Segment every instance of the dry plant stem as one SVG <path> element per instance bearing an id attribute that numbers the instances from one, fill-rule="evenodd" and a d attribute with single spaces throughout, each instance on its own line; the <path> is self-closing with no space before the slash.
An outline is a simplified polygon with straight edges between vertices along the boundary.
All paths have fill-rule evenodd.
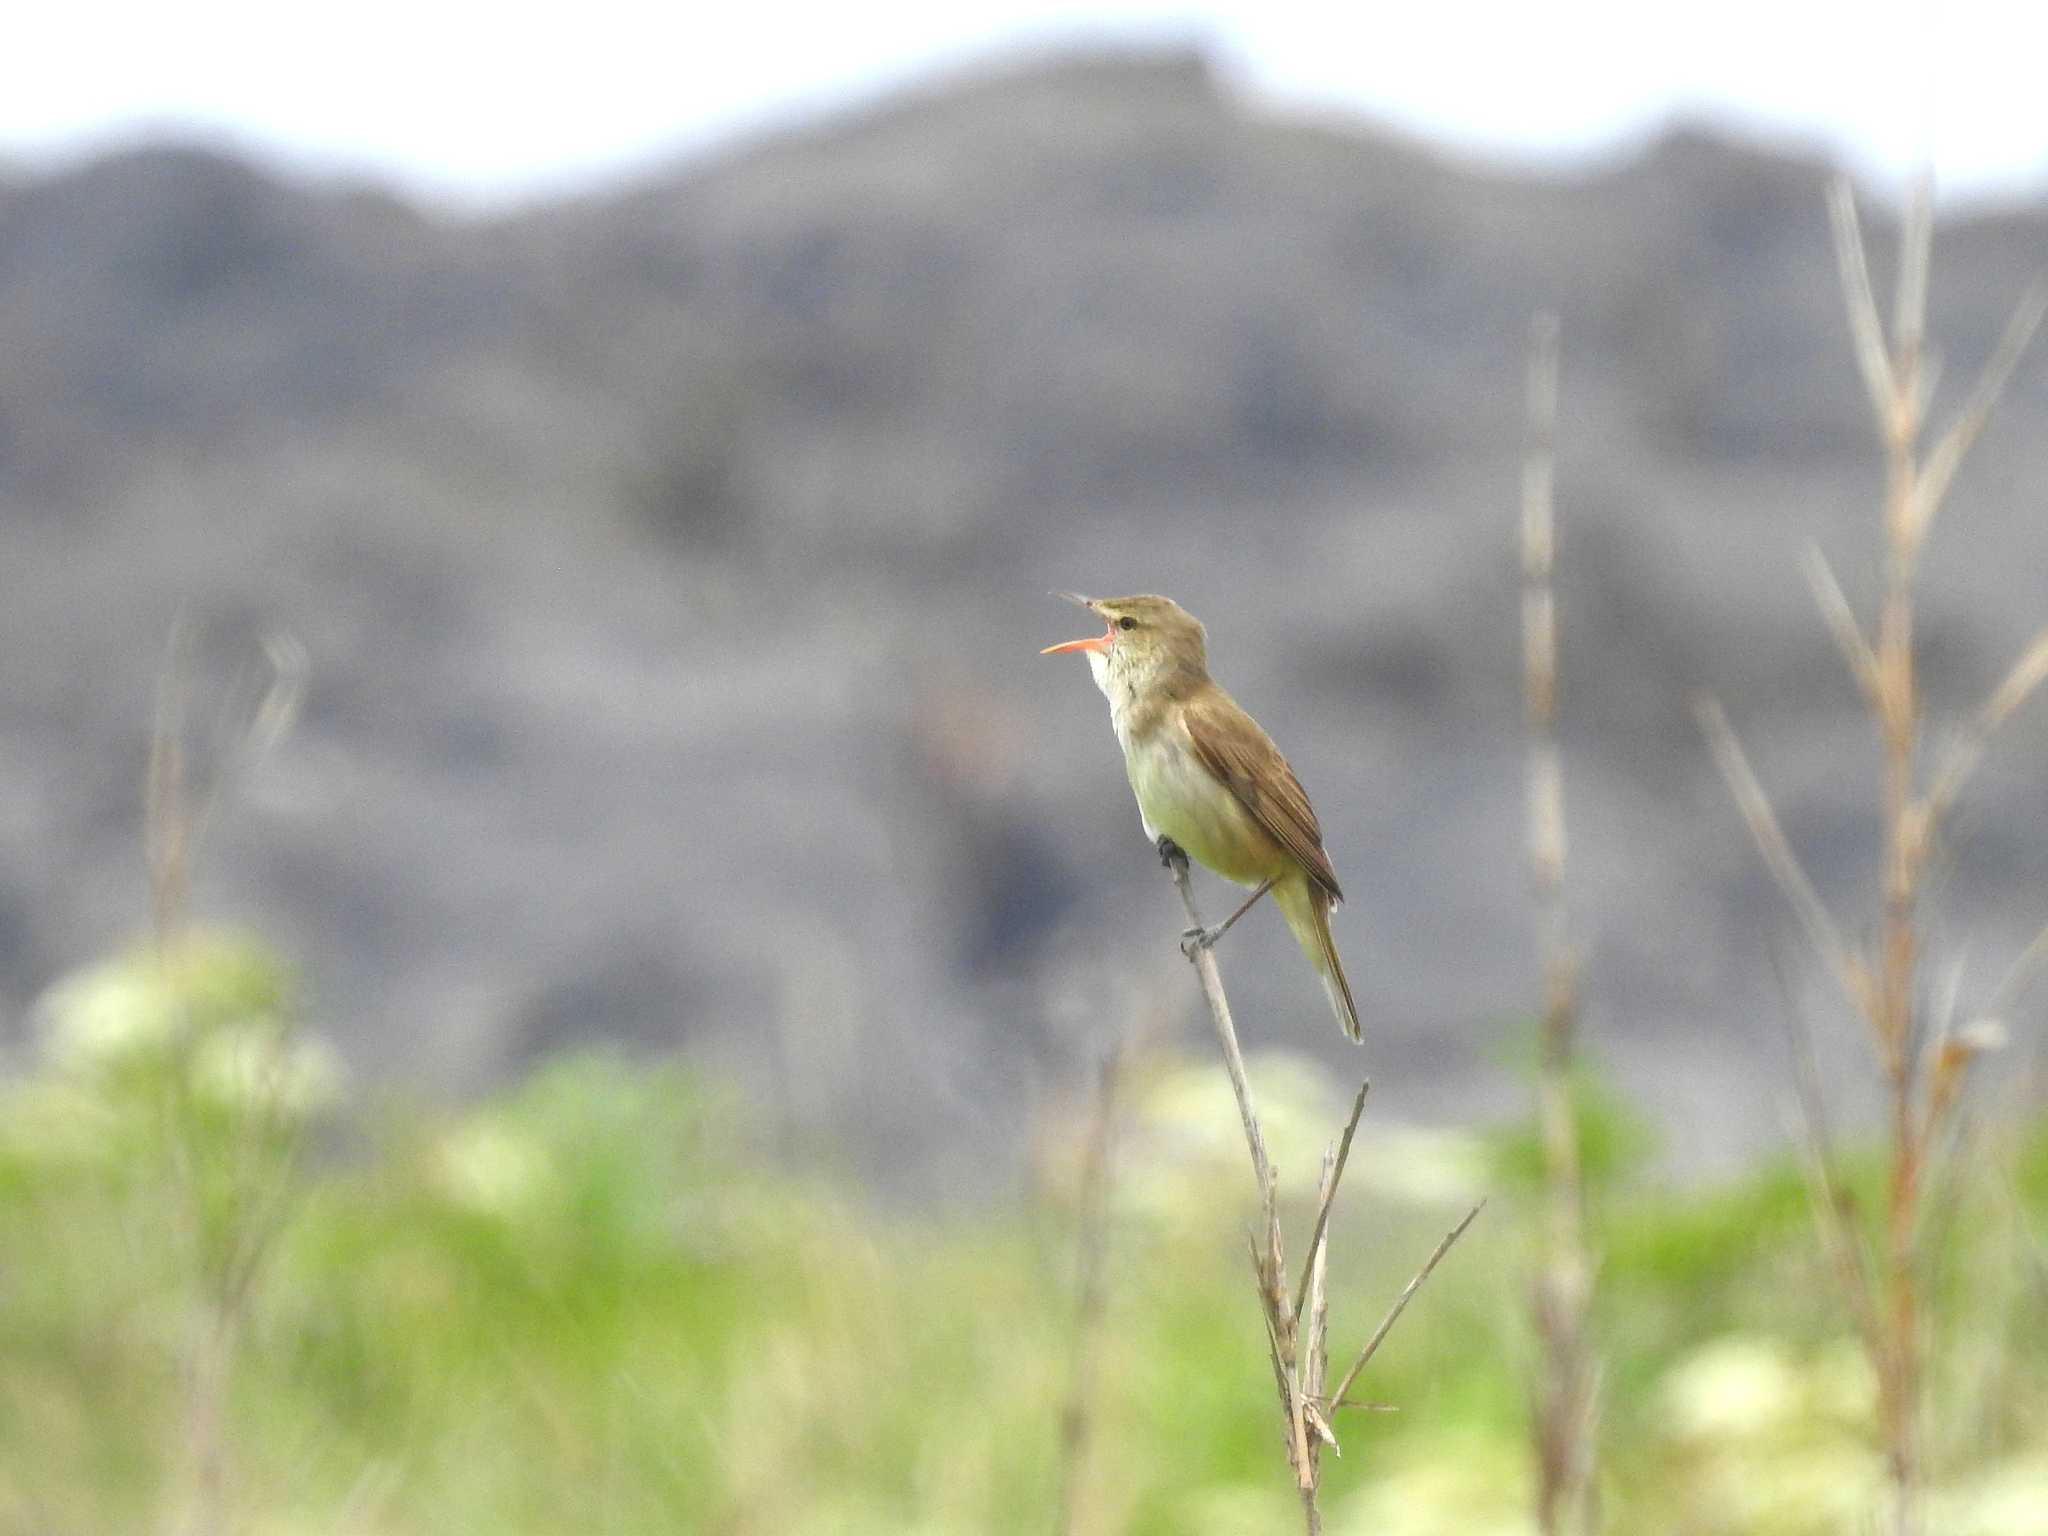
<path id="1" fill-rule="evenodd" d="M 1877 659 L 1861 629 L 1830 565 L 1817 545 L 1808 545 L 1805 557 L 1806 573 L 1817 604 L 1844 659 L 1868 702 L 1875 705 L 1881 702 L 1880 677 Z"/>
<path id="2" fill-rule="evenodd" d="M 1299 1287 L 1291 1298 L 1286 1282 L 1276 1184 L 1212 945 L 1187 938 L 1181 947 L 1197 972 L 1237 1103 L 1260 1199 L 1261 1232 L 1250 1239 L 1251 1256 L 1286 1433 L 1286 1446 L 1302 1506 L 1305 1529 L 1313 1536 L 1322 1529 L 1317 1499 L 1322 1444 L 1336 1444 L 1318 1400 L 1327 1350 L 1326 1259 L 1329 1210 L 1366 1096 L 1362 1087 L 1337 1148 L 1326 1159 L 1317 1220 Z M 1167 862 L 1194 933 L 1206 931 L 1193 899 L 1186 860 L 1176 857 Z"/>
<path id="3" fill-rule="evenodd" d="M 1371 1087 L 1371 1079 L 1365 1079 L 1361 1083 L 1345 1127 L 1320 1184 L 1317 1215 L 1311 1232 L 1310 1249 L 1311 1256 L 1320 1254 L 1324 1246 L 1328 1223 L 1336 1190 L 1348 1160 L 1355 1132 Z M 1295 1314 L 1301 1315 L 1308 1304 L 1311 1278 L 1319 1271 L 1312 1264 L 1305 1269 L 1294 1303 Z"/>
<path id="4" fill-rule="evenodd" d="M 1913 587 L 1922 535 L 1933 509 L 1919 498 L 1916 448 L 1921 426 L 1924 310 L 1931 224 L 1929 190 L 1923 178 L 1909 204 L 1901 256 L 1893 352 L 1894 402 L 1886 420 L 1886 588 L 1876 645 L 1883 706 L 1878 719 L 1884 759 L 1884 895 L 1876 1020 L 1890 1092 L 1893 1124 L 1887 1248 L 1890 1311 L 1888 1349 L 1892 1382 L 1884 1413 L 1896 1502 L 1896 1523 L 1902 1534 L 1918 1527 L 1920 1375 L 1919 1269 L 1913 1241 L 1921 1186 L 1921 1149 L 1914 1119 L 1916 1045 L 1913 989 L 1919 953 L 1916 907 L 1924 829 L 1918 824 L 1914 775 L 1920 711 L 1915 665 Z"/>
<path id="5" fill-rule="evenodd" d="M 1277 1199 L 1277 1188 L 1226 995 L 1212 946 L 1185 940 L 1183 950 L 1196 970 L 1235 1096 L 1259 1194 L 1262 1232 L 1250 1242 L 1260 1306 L 1265 1316 L 1271 1359 L 1286 1421 L 1289 1458 L 1303 1498 L 1307 1527 L 1312 1533 L 1321 1527 L 1313 1498 L 1319 1477 L 1308 1424 L 1309 1407 L 1302 1394 L 1295 1312 L 1286 1288 Z M 1193 931 L 1206 928 L 1193 900 L 1186 859 L 1175 857 L 1168 864 Z"/>
<path id="6" fill-rule="evenodd" d="M 188 802 L 184 759 L 182 623 L 175 625 L 159 675 L 145 784 L 144 849 L 150 879 L 152 936 L 160 954 L 184 931 L 190 843 L 196 834 L 195 819 Z"/>
<path id="7" fill-rule="evenodd" d="M 1440 1241 L 1424 1264 L 1410 1280 L 1354 1360 L 1329 1400 L 1332 1411 L 1349 1406 L 1367 1406 L 1349 1401 L 1348 1393 L 1416 1294 L 1451 1248 L 1464 1234 L 1484 1208 L 1486 1202 L 1481 1200 Z"/>
<path id="8" fill-rule="evenodd" d="M 1883 1346 L 1867 1258 L 1857 1227 L 1853 1203 L 1833 1177 L 1834 1152 L 1811 1034 L 1799 1008 L 1780 954 L 1773 948 L 1773 961 L 1784 1005 L 1782 1016 L 1799 1111 L 1798 1130 L 1809 1199 L 1816 1226 L 1868 1355 L 1875 1360 Z"/>
<path id="9" fill-rule="evenodd" d="M 2037 638 L 1939 761 L 1924 792 L 1918 780 L 1922 717 L 1914 644 L 1914 589 L 1920 549 L 1952 479 L 2048 310 L 2048 288 L 2037 285 L 2018 306 L 1958 417 L 1924 456 L 1921 447 L 1931 383 L 1923 347 L 1932 225 L 1930 184 L 1923 178 L 1914 188 L 1903 221 L 1898 283 L 1889 338 L 1877 306 L 1852 196 L 1845 182 L 1832 189 L 1830 211 L 1850 329 L 1887 466 L 1883 508 L 1884 580 L 1874 639 L 1868 639 L 1822 558 L 1809 557 L 1809 576 L 1824 619 L 1865 695 L 1877 729 L 1882 769 L 1883 858 L 1876 955 L 1851 950 L 1799 864 L 1720 707 L 1704 700 L 1698 712 L 1716 760 L 1764 858 L 1814 944 L 1867 1024 L 1888 1093 L 1890 1166 L 1882 1235 L 1873 1277 L 1851 1212 L 1832 1181 L 1815 1075 L 1807 1064 L 1801 1091 L 1816 1217 L 1856 1314 L 1878 1378 L 1880 1426 L 1892 1492 L 1892 1529 L 1901 1536 L 1919 1532 L 1924 1479 L 1920 1439 L 1927 1326 L 1920 1295 L 1928 1247 L 1922 1215 L 1928 1166 L 1965 1071 L 1986 1037 L 1942 1027 L 1932 1047 L 1924 1046 L 1918 1008 L 1921 948 L 1918 910 L 1927 862 L 1943 819 L 1999 727 L 2048 676 L 2048 632 Z"/>
<path id="10" fill-rule="evenodd" d="M 282 1062 L 275 1060 L 263 1111 L 232 1144 L 222 1177 L 233 1193 L 236 1216 L 224 1247 L 215 1253 L 204 1239 L 202 1171 L 187 1129 L 191 1125 L 190 1082 L 183 1070 L 173 1072 L 163 1109 L 166 1149 L 183 1210 L 179 1232 L 199 1290 L 187 1327 L 181 1504 L 170 1529 L 206 1536 L 227 1528 L 229 1495 L 228 1397 L 249 1314 L 265 1265 L 287 1218 L 296 1176 L 296 1143 L 276 1146 L 282 1111 L 274 1076 Z M 184 695 L 185 649 L 182 624 L 174 628 L 159 681 L 144 792 L 144 846 L 150 881 L 153 944 L 160 963 L 170 959 L 188 932 L 192 862 L 212 814 L 240 775 L 254 769 L 287 734 L 295 720 L 306 671 L 303 648 L 288 637 L 274 636 L 265 645 L 271 676 L 245 721 L 226 711 L 215 721 L 216 763 L 203 792 L 196 792 L 186 768 Z"/>
<path id="11" fill-rule="evenodd" d="M 1987 700 L 1942 755 L 1926 795 L 1927 817 L 1930 827 L 1936 826 L 1949 810 L 1982 759 L 1992 736 L 2048 676 L 2048 630 L 2042 631 L 2031 642 Z"/>
<path id="12" fill-rule="evenodd" d="M 1058 1531 L 1072 1536 L 1081 1529 L 1081 1495 L 1092 1432 L 1106 1296 L 1109 1198 L 1119 1090 L 1127 1066 L 1128 1040 L 1110 1052 L 1101 1066 L 1083 1154 L 1077 1238 L 1078 1271 L 1073 1356 L 1069 1393 L 1061 1418 L 1060 1443 L 1061 1482 Z"/>
<path id="13" fill-rule="evenodd" d="M 1313 1536 L 1321 1531 L 1318 1497 L 1321 1448 L 1338 1449 L 1329 1419 L 1426 1277 L 1478 1214 L 1477 1206 L 1444 1239 L 1395 1304 L 1332 1396 L 1324 1394 L 1328 1332 L 1327 1251 L 1332 1208 L 1371 1084 L 1361 1084 L 1337 1143 L 1326 1151 L 1318 1191 L 1316 1215 L 1300 1280 L 1290 1296 L 1283 1257 L 1276 1182 L 1253 1101 L 1243 1058 L 1212 945 L 1192 896 L 1187 861 L 1173 850 L 1166 861 L 1191 924 L 1181 950 L 1196 970 L 1233 1088 L 1260 1198 L 1260 1231 L 1247 1237 L 1285 1430 L 1285 1441 L 1303 1511 L 1305 1529 Z"/>
<path id="14" fill-rule="evenodd" d="M 1800 920 L 1808 938 L 1858 1011 L 1868 1011 L 1870 995 L 1869 981 L 1863 960 L 1850 948 L 1794 854 L 1718 700 L 1706 696 L 1695 701 L 1695 713 L 1725 781 L 1768 868 Z"/>
<path id="15" fill-rule="evenodd" d="M 1555 580 L 1554 444 L 1558 370 L 1558 325 L 1547 313 L 1535 319 L 1530 334 L 1521 529 L 1525 720 L 1528 743 L 1528 864 L 1542 964 L 1544 997 L 1538 1076 L 1538 1115 L 1543 1155 L 1544 1217 L 1541 1255 L 1533 1289 L 1536 1324 L 1543 1357 L 1535 1404 L 1539 1526 L 1548 1535 L 1592 1528 L 1592 1387 L 1595 1371 L 1585 1334 L 1593 1274 L 1585 1243 L 1583 1178 L 1579 1159 L 1573 1081 L 1578 995 L 1576 958 L 1569 941 L 1564 894 L 1566 848 L 1562 764 L 1557 730 L 1558 660 Z"/>
<path id="16" fill-rule="evenodd" d="M 1303 1405 L 1299 1418 L 1306 1431 L 1312 1416 L 1319 1442 L 1334 1445 L 1336 1439 L 1314 1405 L 1320 1401 L 1327 1368 L 1327 1218 L 1366 1092 L 1362 1087 L 1339 1147 L 1325 1150 L 1318 1187 L 1318 1215 L 1294 1308 L 1297 1321 L 1306 1319 L 1301 1358 L 1296 1366 L 1296 1400 Z M 1317 1499 L 1319 1472 L 1312 1485 L 1298 1487 L 1306 1529 L 1310 1536 L 1317 1536 L 1322 1527 Z M 1302 1447 L 1314 1465 L 1320 1445 Z"/>
<path id="17" fill-rule="evenodd" d="M 1995 1024 L 2002 1022 L 2004 1012 L 2024 991 L 2044 961 L 2048 961 L 2048 926 L 2044 926 L 2014 961 L 1992 995 L 1982 1014 L 1983 1018 Z"/>
<path id="18" fill-rule="evenodd" d="M 1892 1124 L 1886 1255 L 1888 1302 L 1880 1408 L 1893 1487 L 1895 1525 L 1902 1536 L 1917 1529 L 1920 1481 L 1919 1431 L 1921 1357 L 1917 1262 L 1913 1241 L 1920 1188 L 1920 1143 L 1914 1116 L 1914 988 L 1918 951 L 1916 900 L 1924 831 L 1917 819 L 1914 774 L 1920 712 L 1914 658 L 1913 586 L 1921 540 L 1933 509 L 1919 498 L 1917 451 L 1924 401 L 1921 388 L 1925 305 L 1931 234 L 1931 191 L 1924 177 L 1915 187 L 1904 222 L 1891 354 L 1892 398 L 1877 418 L 1887 462 L 1885 517 L 1886 581 L 1875 648 L 1880 686 L 1877 721 L 1883 754 L 1884 875 L 1878 979 L 1870 1010 L 1890 1091 Z"/>
<path id="19" fill-rule="evenodd" d="M 263 640 L 269 675 L 259 699 L 244 721 L 226 709 L 215 722 L 215 768 L 202 794 L 194 791 L 186 768 L 184 679 L 190 661 L 183 616 L 173 626 L 158 679 L 153 726 L 145 781 L 144 844 L 150 879 L 152 934 L 160 950 L 184 932 L 189 904 L 191 860 L 213 815 L 229 792 L 268 757 L 294 727 L 304 690 L 309 661 L 303 645 L 288 633 L 275 632 Z"/>
<path id="20" fill-rule="evenodd" d="M 1273 1202 L 1273 1175 L 1227 999 L 1211 946 L 1190 944 L 1184 948 L 1197 973 L 1235 1095 L 1262 1205 L 1269 1212 Z M 1168 865 L 1194 931 L 1206 931 L 1192 897 L 1186 860 L 1177 858 Z"/>

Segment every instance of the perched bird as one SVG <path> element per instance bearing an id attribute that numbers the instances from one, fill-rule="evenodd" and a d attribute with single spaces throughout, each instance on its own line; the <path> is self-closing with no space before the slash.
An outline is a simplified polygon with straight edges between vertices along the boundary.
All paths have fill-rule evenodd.
<path id="1" fill-rule="evenodd" d="M 1343 898 L 1314 813 L 1303 787 L 1270 737 L 1208 674 L 1205 628 L 1168 597 L 1147 595 L 1094 599 L 1061 593 L 1106 620 L 1106 633 L 1049 647 L 1042 654 L 1082 652 L 1107 699 L 1145 831 L 1166 861 L 1184 853 L 1226 879 L 1256 889 L 1224 924 L 1188 935 L 1198 943 L 1210 945 L 1268 891 L 1320 978 L 1340 1026 L 1354 1042 L 1362 1038 L 1356 1006 L 1329 928 L 1330 909 Z"/>

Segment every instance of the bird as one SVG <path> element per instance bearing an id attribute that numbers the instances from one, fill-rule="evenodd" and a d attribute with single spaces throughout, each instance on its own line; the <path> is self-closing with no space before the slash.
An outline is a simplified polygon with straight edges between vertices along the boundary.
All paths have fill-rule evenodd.
<path id="1" fill-rule="evenodd" d="M 1153 594 L 1096 599 L 1059 592 L 1105 620 L 1105 633 L 1046 647 L 1040 654 L 1082 653 L 1108 704 L 1146 836 L 1168 865 L 1189 856 L 1228 881 L 1255 889 L 1224 923 L 1186 935 L 1208 948 L 1268 892 L 1318 976 L 1341 1029 L 1354 1043 L 1363 1039 L 1357 1007 L 1331 932 L 1330 912 L 1343 897 L 1314 810 L 1299 780 L 1267 733 L 1209 674 L 1206 631 L 1202 623 L 1171 599 Z"/>

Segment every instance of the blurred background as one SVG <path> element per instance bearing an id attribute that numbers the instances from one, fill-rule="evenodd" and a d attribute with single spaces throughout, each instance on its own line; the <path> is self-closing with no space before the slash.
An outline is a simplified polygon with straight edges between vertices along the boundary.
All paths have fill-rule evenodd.
<path id="1" fill-rule="evenodd" d="M 1803 1425 L 1831 1380 L 1818 1291 L 1812 1347 L 1756 1341 L 1769 1280 L 1812 1245 L 1784 1160 L 1784 1013 L 1805 1008 L 1847 1123 L 1875 1103 L 1859 1029 L 1831 1001 L 1732 809 L 1690 710 L 1699 689 L 1723 698 L 1800 853 L 1852 932 L 1875 920 L 1878 755 L 1798 565 L 1818 543 L 1866 616 L 1880 587 L 1882 463 L 1853 361 L 1822 194 L 1854 175 L 1884 291 L 1907 179 L 1931 164 L 1940 194 L 1930 318 L 1951 409 L 2048 255 L 2048 131 L 2034 75 L 2048 23 L 1983 9 L 1720 6 L 1676 46 L 1618 7 L 1330 17 L 1308 5 L 889 7 L 647 19 L 603 3 L 529 24 L 470 9 L 46 11 L 26 21 L 0 122 L 0 1027 L 23 1093 L 162 1007 L 115 982 L 301 1021 L 352 1108 L 320 1144 L 329 1211 L 292 1250 L 304 1337 L 251 1369 L 294 1402 L 239 1483 L 261 1529 L 504 1528 L 504 1507 L 450 1493 L 474 1445 L 609 1498 L 618 1525 L 744 1530 L 978 1529 L 1042 1478 L 1001 1461 L 954 1506 L 923 1452 L 841 1445 L 793 1483 L 772 1466 L 702 1489 L 783 1432 L 756 1402 L 677 1451 L 658 1432 L 727 1347 L 810 1393 L 787 1435 L 841 1433 L 820 1371 L 860 1388 L 858 1317 L 909 1262 L 1054 1309 L 1037 1291 L 1097 1062 L 1142 1019 L 1176 1136 L 1232 1130 L 1228 1101 L 1175 1098 L 1179 1055 L 1208 1068 L 1177 902 L 1140 830 L 1102 704 L 1078 661 L 1035 653 L 1083 631 L 1049 590 L 1167 592 L 1208 622 L 1214 671 L 1280 741 L 1314 797 L 1347 895 L 1337 933 L 1365 1014 L 1373 1112 L 1419 1232 L 1455 1197 L 1508 1183 L 1539 983 L 1524 865 L 1518 530 L 1525 338 L 1538 310 L 1560 317 L 1559 560 L 1570 921 L 1584 961 L 1585 1037 L 1623 1169 L 1741 1211 L 1711 1229 L 1785 1239 L 1658 1343 L 1637 1374 L 1727 1371 Z M 465 1419 L 428 1471 L 398 1447 L 497 1346 L 421 1364 L 402 1408 L 351 1374 L 406 1305 L 582 1342 L 564 1374 L 614 1357 L 566 1320 L 591 1275 L 523 1270 L 545 1240 L 471 1230 L 557 1157 L 565 1249 L 621 1242 L 619 1290 L 708 1351 L 660 1392 L 606 1383 L 559 1442 Z M 66 1288 L 139 1240 L 120 1211 L 11 1316 L 9 1341 L 45 1371 L 4 1405 L 40 1465 L 0 1474 L 0 1512 L 19 1530 L 135 1529 L 197 1417 L 165 1375 L 164 1437 L 143 1392 L 128 1451 L 92 1447 L 90 1404 L 148 1377 L 148 1285 L 93 1314 Z M 1927 549 L 1919 635 L 1934 740 L 1965 719 L 2048 615 L 2048 352 L 2023 361 Z M 1939 858 L 1930 972 L 1976 1007 L 2048 915 L 2048 709 L 2002 734 Z M 1215 1248 L 1214 1315 L 1140 1349 L 1194 1420 L 1203 1390 L 1247 1405 L 1217 1436 L 1147 1421 L 1218 1483 L 1103 1497 L 1100 1529 L 1267 1529 L 1266 1401 L 1227 1222 Z M 224 937 L 170 981 L 134 982 L 120 958 L 150 927 L 142 790 L 165 676 L 185 695 L 190 781 L 224 784 L 190 865 L 194 919 Z M 1330 1119 L 1360 1068 L 1277 921 L 1257 911 L 1223 954 L 1247 1044 Z M 296 728 L 246 774 L 233 766 L 266 651 L 305 662 Z M 1495 1430 L 1520 1411 L 1514 1375 L 1473 1389 L 1427 1345 L 1396 1372 Z M 1510 1331 L 1519 1302 L 1510 1216 L 1452 1311 Z M 52 1242 L 48 1123 L 21 1116 L 17 1242 Z M 2021 1008 L 1999 1082 L 2012 1126 L 2038 1115 L 2040 1019 Z M 744 1190 L 773 1254 L 721 1216 L 674 1249 L 677 1191 Z M 818 1283 L 751 1323 L 733 1254 Z M 2005 1395 L 1999 1433 L 2048 1466 L 2032 1399 Z M 1657 1475 L 1723 1477 L 1717 1454 L 1656 1441 Z M 417 1166 L 455 1236 L 391 1194 Z M 906 1316 L 897 1373 L 949 1350 Z M 1021 1232 L 956 1229 L 981 1208 L 1034 1211 Z M 855 1245 L 854 1283 L 799 1237 Z M 1641 1240 L 1647 1288 L 1673 1253 L 1661 1228 Z"/>

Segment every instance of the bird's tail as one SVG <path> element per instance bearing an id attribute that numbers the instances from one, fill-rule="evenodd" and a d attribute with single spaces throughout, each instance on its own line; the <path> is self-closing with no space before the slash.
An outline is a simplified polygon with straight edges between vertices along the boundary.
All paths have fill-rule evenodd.
<path id="1" fill-rule="evenodd" d="M 1329 917 L 1333 902 L 1328 892 L 1311 880 L 1303 877 L 1285 881 L 1274 888 L 1274 898 L 1301 948 L 1317 972 L 1340 1027 L 1351 1041 L 1362 1042 L 1362 1030 L 1351 989 L 1331 934 Z"/>

